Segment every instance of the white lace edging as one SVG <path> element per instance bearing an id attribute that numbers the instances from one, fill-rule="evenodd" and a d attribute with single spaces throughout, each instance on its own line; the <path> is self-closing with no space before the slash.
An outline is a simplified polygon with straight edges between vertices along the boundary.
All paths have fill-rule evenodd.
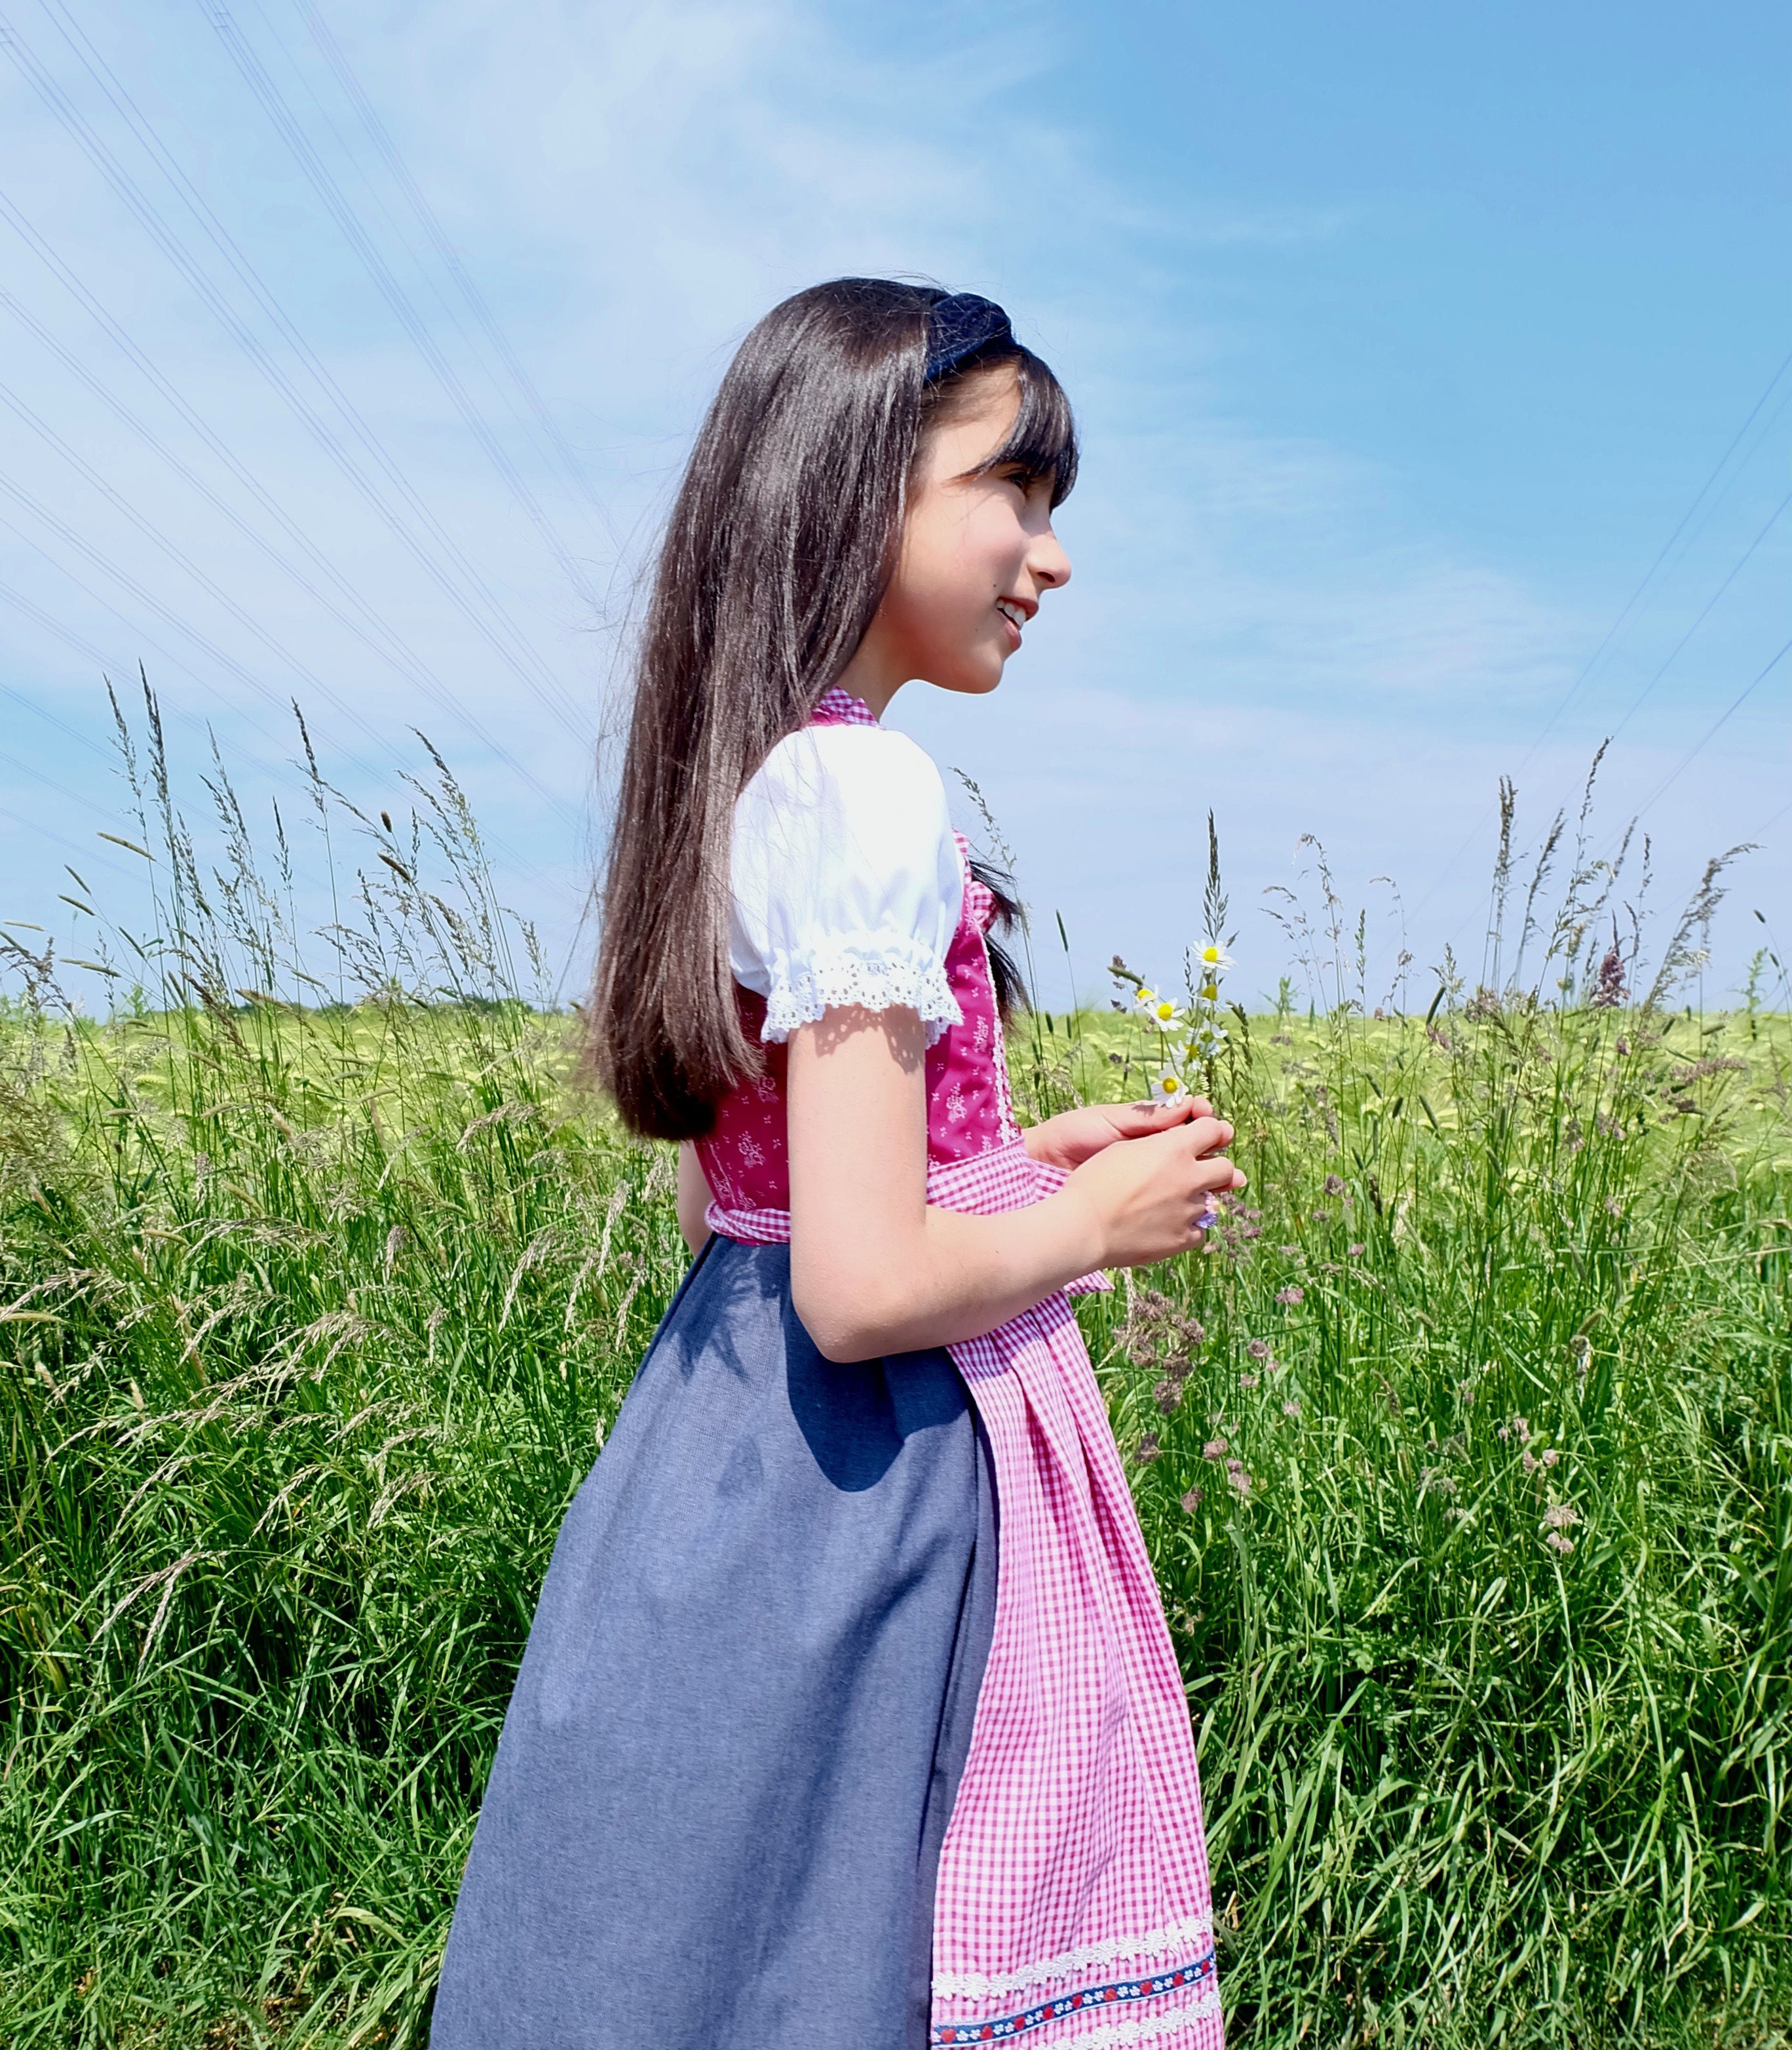
<path id="1" fill-rule="evenodd" d="M 1017 1995 L 1058 1979 L 1125 1960 L 1150 1958 L 1196 1943 L 1211 1943 L 1213 1929 L 1210 1915 L 1194 1916 L 1181 1923 L 1136 1936 L 1120 1937 L 1068 1950 L 1011 1974 L 991 1975 L 973 1973 L 936 1974 L 933 1984 L 935 1994 L 942 1998 L 987 1999 Z"/>
<path id="2" fill-rule="evenodd" d="M 823 945 L 802 953 L 775 952 L 769 965 L 770 983 L 761 1039 L 765 1043 L 782 1043 L 801 1025 L 819 1021 L 828 1007 L 858 1007 L 876 1011 L 901 1006 L 915 1010 L 925 1027 L 929 1046 L 936 1043 L 948 1026 L 962 1022 L 962 1011 L 949 987 L 943 962 L 921 943 L 903 937 L 862 934 L 831 938 Z"/>
<path id="3" fill-rule="evenodd" d="M 1160 2015 L 1113 2023 L 1085 2034 L 1073 2034 L 1062 2038 L 1065 2050 L 1131 2050 L 1131 2046 L 1162 2042 L 1167 2038 L 1175 2036 L 1202 2019 L 1219 2014 L 1221 2003 L 1217 1987 L 1211 1984 L 1193 2001 Z"/>

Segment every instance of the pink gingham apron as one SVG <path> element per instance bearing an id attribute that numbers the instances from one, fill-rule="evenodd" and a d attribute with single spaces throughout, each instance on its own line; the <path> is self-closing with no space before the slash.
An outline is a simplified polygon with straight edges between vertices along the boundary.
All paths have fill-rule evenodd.
<path id="1" fill-rule="evenodd" d="M 1122 1464 L 1069 1296 L 1110 1284 L 1091 1275 L 985 1335 L 948 1347 L 974 1399 L 994 1456 L 1000 1529 L 996 1615 L 967 1761 L 940 1858 L 934 1918 L 932 2045 L 1023 2041 L 1034 2050 L 1221 2050 L 1223 2040 L 1199 1787 L 1188 1705 Z M 1027 1155 L 1009 1109 L 1001 1039 L 967 1027 L 964 1045 L 995 1065 L 995 1143 L 962 1157 L 932 1160 L 925 1186 L 928 1202 L 971 1214 L 993 1215 L 1045 1199 L 1067 1178 Z M 789 1210 L 718 1198 L 707 1215 L 711 1230 L 746 1243 L 789 1242 Z M 989 893 L 968 875 L 958 944 L 973 930 L 986 982 Z M 818 720 L 875 723 L 857 701 L 830 692 Z M 717 1157 L 711 1180 L 740 1187 Z"/>

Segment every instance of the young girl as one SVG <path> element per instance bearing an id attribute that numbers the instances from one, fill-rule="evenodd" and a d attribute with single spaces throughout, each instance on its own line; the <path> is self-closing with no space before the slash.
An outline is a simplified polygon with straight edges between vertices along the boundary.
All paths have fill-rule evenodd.
<path id="1" fill-rule="evenodd" d="M 679 1217 L 696 1257 L 559 1538 L 502 1735 L 457 1908 L 432 2028 L 437 2050 L 896 2050 L 1019 2040 L 1038 2050 L 1215 2050 L 1221 2034 L 1200 1802 L 1188 1709 L 1117 1452 L 1067 1296 L 1198 1245 L 1216 1193 L 1242 1186 L 1206 1104 L 1086 1109 L 1022 1130 L 1010 1101 L 1001 1039 L 1011 972 L 987 936 L 1001 900 L 952 832 L 938 770 L 879 716 L 905 680 L 975 695 L 995 688 L 1042 599 L 1070 573 L 1050 521 L 1077 467 L 1073 419 L 1058 383 L 986 299 L 851 279 L 801 292 L 768 314 L 741 347 L 700 433 L 669 524 L 646 629 L 608 879 L 594 1015 L 597 1062 L 629 1125 L 681 1143 Z"/>

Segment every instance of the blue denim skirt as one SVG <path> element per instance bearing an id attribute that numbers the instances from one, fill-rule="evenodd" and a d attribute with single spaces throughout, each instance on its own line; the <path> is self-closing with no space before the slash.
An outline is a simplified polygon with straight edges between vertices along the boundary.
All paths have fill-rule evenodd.
<path id="1" fill-rule="evenodd" d="M 994 1618 L 998 1538 L 992 1465 L 962 1381 L 943 1350 L 840 1366 L 820 1355 L 791 1308 L 789 1249 L 710 1239 L 668 1314 L 559 1538 L 497 1749 L 452 1924 L 432 2025 L 432 2050 L 920 2050 L 927 2040 L 934 1882 L 940 1848 L 964 1760 Z"/>

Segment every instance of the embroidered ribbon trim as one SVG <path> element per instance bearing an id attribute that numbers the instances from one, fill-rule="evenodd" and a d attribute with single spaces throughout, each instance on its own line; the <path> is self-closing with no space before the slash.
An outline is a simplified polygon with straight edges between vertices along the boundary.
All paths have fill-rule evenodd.
<path id="1" fill-rule="evenodd" d="M 1171 1970 L 1084 1989 L 1008 2016 L 942 2023 L 933 2029 L 932 2041 L 937 2050 L 982 2041 L 1012 2040 L 1067 2017 L 1114 2005 L 1158 1999 L 1206 1981 L 1211 1987 L 1213 1974 L 1213 1954 L 1210 1950 L 1201 1961 Z"/>
<path id="2" fill-rule="evenodd" d="M 1175 1925 L 1133 1937 L 1120 1937 L 1070 1949 L 1013 1974 L 996 1975 L 969 1973 L 937 1974 L 933 1982 L 936 1996 L 944 1998 L 991 1999 L 1019 1994 L 1066 1977 L 1124 1960 L 1151 1958 L 1195 1944 L 1211 1947 L 1213 1931 L 1211 1916 L 1202 1914 Z"/>
<path id="3" fill-rule="evenodd" d="M 1123 2047 L 1163 2042 L 1166 2038 L 1182 2036 L 1202 2020 L 1218 2019 L 1220 1999 L 1210 1958 L 1206 1967 L 1206 1984 L 1194 1997 L 1154 2015 L 1136 2017 L 1063 2038 L 1066 2050 L 1123 2050 Z M 1051 2009 L 990 2022 L 948 2025 L 933 2032 L 932 2050 L 953 2050 L 976 2043 L 1018 2040 L 1032 2029 L 1062 2017 L 1055 2003 Z"/>

